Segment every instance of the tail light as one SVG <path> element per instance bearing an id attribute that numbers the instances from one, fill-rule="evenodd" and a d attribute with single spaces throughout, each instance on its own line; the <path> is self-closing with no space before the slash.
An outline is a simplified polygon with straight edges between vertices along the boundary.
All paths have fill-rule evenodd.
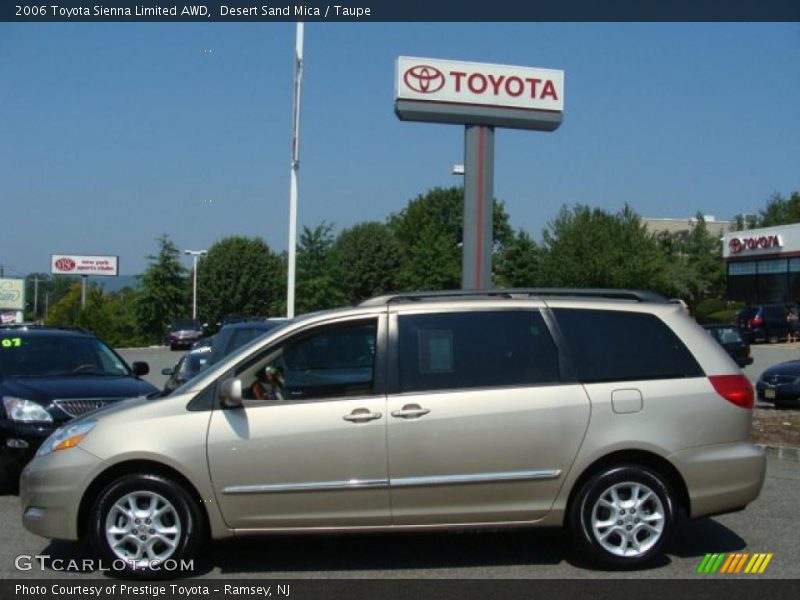
<path id="1" fill-rule="evenodd" d="M 764 321 L 762 317 L 760 316 L 754 316 L 748 320 L 748 324 L 751 328 L 755 327 L 759 327 L 763 325 Z"/>
<path id="2" fill-rule="evenodd" d="M 717 393 L 724 398 L 733 404 L 746 409 L 752 409 L 754 404 L 754 394 L 752 385 L 746 377 L 742 375 L 715 375 L 708 378 Z"/>

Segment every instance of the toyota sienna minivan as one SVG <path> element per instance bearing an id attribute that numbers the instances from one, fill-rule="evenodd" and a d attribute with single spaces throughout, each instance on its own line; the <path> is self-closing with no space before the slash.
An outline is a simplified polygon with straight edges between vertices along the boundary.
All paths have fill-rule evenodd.
<path id="1" fill-rule="evenodd" d="M 753 388 L 724 350 L 677 305 L 649 292 L 544 289 L 406 294 L 373 298 L 358 306 L 305 315 L 248 344 L 162 399 L 136 399 L 87 415 L 54 432 L 20 477 L 24 527 L 44 537 L 70 540 L 89 539 L 102 557 L 142 575 L 158 573 L 152 566 L 192 556 L 204 539 L 257 534 L 344 531 L 387 531 L 544 526 L 567 526 L 578 548 L 598 564 L 613 568 L 638 567 L 662 553 L 680 513 L 692 518 L 739 510 L 759 496 L 765 472 L 764 451 L 749 442 Z"/>

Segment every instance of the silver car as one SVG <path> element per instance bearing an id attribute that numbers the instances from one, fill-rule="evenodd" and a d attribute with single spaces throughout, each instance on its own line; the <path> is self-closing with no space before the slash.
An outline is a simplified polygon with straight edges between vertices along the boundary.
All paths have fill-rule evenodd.
<path id="1" fill-rule="evenodd" d="M 742 509 L 759 495 L 765 471 L 764 451 L 749 442 L 754 390 L 727 354 L 681 307 L 651 293 L 610 290 L 495 290 L 486 293 L 447 292 L 379 297 L 355 307 L 305 315 L 250 343 L 162 399 L 129 401 L 72 422 L 49 438 L 21 476 L 22 521 L 28 530 L 51 539 L 90 539 L 102 556 L 137 573 L 150 573 L 154 564 L 191 557 L 208 532 L 212 538 L 269 533 L 542 526 L 568 526 L 578 547 L 601 566 L 626 568 L 643 564 L 662 552 L 680 512 L 695 517 Z"/>

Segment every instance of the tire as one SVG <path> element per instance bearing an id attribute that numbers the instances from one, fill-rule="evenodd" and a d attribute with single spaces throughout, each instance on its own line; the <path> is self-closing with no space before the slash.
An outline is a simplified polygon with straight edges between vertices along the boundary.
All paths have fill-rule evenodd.
<path id="1" fill-rule="evenodd" d="M 176 344 L 172 343 L 170 343 L 170 349 L 171 351 L 175 351 L 178 350 L 178 346 Z"/>
<path id="2" fill-rule="evenodd" d="M 617 569 L 635 568 L 644 565 L 659 555 L 673 532 L 675 520 L 675 497 L 666 480 L 655 471 L 641 465 L 627 464 L 604 469 L 593 476 L 581 487 L 570 508 L 569 524 L 576 546 L 589 560 L 602 566 Z M 638 506 L 632 501 L 638 497 Z"/>
<path id="3" fill-rule="evenodd" d="M 142 473 L 124 476 L 114 481 L 103 490 L 95 502 L 91 512 L 89 523 L 91 543 L 105 564 L 129 576 L 153 578 L 173 577 L 179 574 L 167 561 L 177 561 L 177 565 L 194 557 L 204 537 L 204 518 L 198 504 L 180 484 L 159 475 Z M 137 508 L 136 517 L 130 515 L 133 505 Z M 160 561 L 160 567 L 150 561 Z"/>

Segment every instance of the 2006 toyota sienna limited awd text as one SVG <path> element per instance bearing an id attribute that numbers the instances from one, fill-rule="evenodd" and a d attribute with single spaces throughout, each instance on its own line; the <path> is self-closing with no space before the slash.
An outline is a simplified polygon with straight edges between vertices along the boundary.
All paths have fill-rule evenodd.
<path id="1" fill-rule="evenodd" d="M 89 537 L 103 559 L 128 564 L 133 572 L 147 573 L 159 562 L 191 557 L 207 534 L 214 538 L 265 533 L 567 525 L 578 547 L 599 564 L 612 567 L 637 566 L 661 553 L 680 512 L 696 517 L 741 509 L 759 495 L 765 472 L 764 451 L 749 442 L 753 389 L 723 349 L 679 307 L 652 293 L 611 290 L 496 290 L 481 293 L 447 292 L 378 297 L 354 307 L 306 315 L 247 345 L 164 398 L 132 400 L 82 417 L 52 434 L 20 477 L 24 527 L 44 537 L 73 540 Z"/>

